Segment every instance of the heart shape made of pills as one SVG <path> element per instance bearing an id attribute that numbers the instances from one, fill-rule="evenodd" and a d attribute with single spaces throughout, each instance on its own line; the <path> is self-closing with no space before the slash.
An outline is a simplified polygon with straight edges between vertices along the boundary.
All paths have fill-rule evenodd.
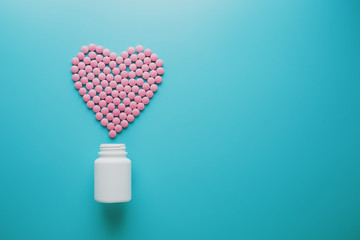
<path id="1" fill-rule="evenodd" d="M 103 47 L 92 44 L 88 46 L 83 46 L 77 56 L 72 59 L 72 63 L 71 72 L 73 73 L 72 78 L 75 83 L 75 87 L 83 97 L 84 102 L 86 102 L 88 108 L 92 109 L 95 114 L 95 118 L 105 127 L 109 130 L 109 136 L 113 138 L 131 123 L 140 113 L 150 101 L 154 93 L 158 90 L 158 86 L 162 81 L 162 76 L 164 72 L 163 66 L 163 61 L 149 49 L 143 51 L 143 47 L 139 45 L 135 48 L 129 47 L 127 51 L 123 51 L 120 56 L 108 49 L 103 49 Z"/>

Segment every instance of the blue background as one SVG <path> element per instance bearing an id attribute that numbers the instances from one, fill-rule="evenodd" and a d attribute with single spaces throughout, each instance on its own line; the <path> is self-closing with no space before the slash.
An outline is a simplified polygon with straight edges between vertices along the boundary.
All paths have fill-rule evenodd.
<path id="1" fill-rule="evenodd" d="M 4 1 L 0 2 L 1 92 L 0 235 L 1 239 L 235 239 L 360 239 L 360 90 L 360 5 L 359 1 L 171 1 L 135 1 L 128 3 L 117 1 Z M 141 44 L 146 48 L 150 48 L 164 60 L 165 76 L 158 92 L 140 117 L 114 140 L 110 139 L 107 131 L 96 120 L 74 88 L 70 72 L 71 60 L 84 44 L 94 43 L 119 53 L 130 46 Z M 93 201 L 93 165 L 100 143 L 126 143 L 128 154 L 133 163 L 133 199 L 130 203 L 105 205 Z"/>

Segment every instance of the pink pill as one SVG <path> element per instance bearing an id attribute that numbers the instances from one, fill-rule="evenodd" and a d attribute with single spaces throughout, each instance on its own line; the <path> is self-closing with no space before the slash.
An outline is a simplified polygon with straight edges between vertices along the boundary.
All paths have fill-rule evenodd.
<path id="1" fill-rule="evenodd" d="M 111 93 L 112 97 L 117 98 L 119 94 L 120 93 L 116 90 L 113 90 Z"/>
<path id="2" fill-rule="evenodd" d="M 150 77 L 155 78 L 157 75 L 157 71 L 153 70 L 151 70 L 150 73 Z"/>
<path id="3" fill-rule="evenodd" d="M 106 116 L 106 117 L 110 122 L 114 117 L 112 113 L 108 113 Z"/>
<path id="4" fill-rule="evenodd" d="M 103 80 L 102 82 L 101 80 L 101 86 L 105 88 L 106 87 L 108 86 L 108 81 L 107 80 Z"/>
<path id="5" fill-rule="evenodd" d="M 149 66 L 150 70 L 155 70 L 156 68 L 156 64 L 154 63 L 150 63 Z"/>
<path id="6" fill-rule="evenodd" d="M 103 115 L 107 115 L 109 113 L 109 109 L 107 107 L 103 107 L 101 108 L 101 112 Z"/>
<path id="7" fill-rule="evenodd" d="M 156 70 L 157 74 L 162 75 L 164 73 L 164 69 L 161 67 L 160 67 Z"/>
<path id="8" fill-rule="evenodd" d="M 124 111 L 126 107 L 125 104 L 122 103 L 118 105 L 118 109 L 121 111 Z"/>
<path id="9" fill-rule="evenodd" d="M 109 57 L 105 57 L 104 56 L 103 61 L 105 64 L 109 64 L 110 62 L 110 58 Z"/>
<path id="10" fill-rule="evenodd" d="M 91 72 L 87 74 L 87 78 L 90 80 L 93 80 L 95 76 L 92 72 Z"/>
<path id="11" fill-rule="evenodd" d="M 144 90 L 148 90 L 150 87 L 151 86 L 147 83 L 144 83 L 142 86 L 142 87 Z"/>
<path id="12" fill-rule="evenodd" d="M 108 49 L 104 49 L 103 52 L 104 57 L 105 56 L 109 56 L 110 54 L 110 50 Z"/>
<path id="13" fill-rule="evenodd" d="M 104 108 L 106 105 L 106 101 L 104 100 L 100 100 L 99 105 L 100 107 Z"/>
<path id="14" fill-rule="evenodd" d="M 77 54 L 77 58 L 80 60 L 83 60 L 85 56 L 84 53 L 80 52 Z"/>
<path id="15" fill-rule="evenodd" d="M 99 62 L 97 63 L 102 62 L 103 58 L 103 56 L 99 54 L 100 55 L 96 55 L 96 61 Z"/>
<path id="16" fill-rule="evenodd" d="M 83 62 L 86 64 L 90 64 L 91 60 L 90 57 L 84 57 Z"/>
<path id="17" fill-rule="evenodd" d="M 124 87 L 124 89 L 125 93 L 129 93 L 131 91 L 131 87 L 128 85 Z"/>
<path id="18" fill-rule="evenodd" d="M 130 79 L 129 81 L 129 85 L 132 86 L 136 85 L 137 81 L 134 79 Z"/>
<path id="19" fill-rule="evenodd" d="M 122 120 L 121 122 L 121 126 L 124 128 L 126 128 L 128 126 L 128 122 L 126 120 Z"/>
<path id="20" fill-rule="evenodd" d="M 160 84 L 162 81 L 162 77 L 160 76 L 156 76 L 155 78 L 155 82 L 158 84 Z"/>
<path id="21" fill-rule="evenodd" d="M 77 66 L 72 66 L 71 69 L 72 74 L 73 73 L 77 73 L 79 69 Z"/>
<path id="22" fill-rule="evenodd" d="M 155 54 L 151 54 L 151 56 L 150 57 L 151 61 L 155 62 L 158 58 L 159 57 Z"/>
<path id="23" fill-rule="evenodd" d="M 107 94 L 111 94 L 112 92 L 112 88 L 108 86 L 108 87 L 105 88 L 105 93 Z"/>
<path id="24" fill-rule="evenodd" d="M 111 82 L 109 84 L 111 88 L 116 88 L 117 84 L 116 81 L 113 81 L 113 76 L 109 74 L 107 77 L 107 80 Z"/>
<path id="25" fill-rule="evenodd" d="M 99 113 L 100 111 L 100 106 L 96 105 L 93 107 L 94 114 L 95 113 Z"/>
<path id="26" fill-rule="evenodd" d="M 142 75 L 143 79 L 148 79 L 150 76 L 151 75 L 147 72 L 144 72 Z"/>
<path id="27" fill-rule="evenodd" d="M 134 116 L 131 114 L 130 113 L 127 117 L 127 121 L 129 122 L 133 122 L 134 120 Z"/>
<path id="28" fill-rule="evenodd" d="M 94 44 L 89 44 L 89 46 L 88 47 L 90 51 L 95 51 L 96 49 L 96 45 Z"/>
<path id="29" fill-rule="evenodd" d="M 141 53 L 143 50 L 143 46 L 139 45 L 137 46 L 136 47 L 136 52 Z"/>
<path id="30" fill-rule="evenodd" d="M 94 96 L 93 99 L 94 103 L 99 103 L 100 101 L 100 97 L 98 96 Z"/>
<path id="31" fill-rule="evenodd" d="M 153 91 L 150 91 L 150 90 L 146 92 L 146 97 L 150 98 L 149 99 L 153 97 Z"/>
<path id="32" fill-rule="evenodd" d="M 156 60 L 156 65 L 157 67 L 161 67 L 163 65 L 163 61 L 161 59 L 157 59 L 159 60 Z"/>
<path id="33" fill-rule="evenodd" d="M 104 62 L 100 62 L 99 64 L 98 62 L 98 67 L 100 70 L 104 69 L 106 65 L 105 64 Z"/>
<path id="34" fill-rule="evenodd" d="M 80 77 L 78 74 L 73 74 L 72 78 L 74 82 L 75 81 L 76 82 L 77 81 L 81 78 Z"/>
<path id="35" fill-rule="evenodd" d="M 112 130 L 110 132 L 109 130 L 109 135 L 111 138 L 115 138 L 117 134 L 116 131 Z"/>
<path id="36" fill-rule="evenodd" d="M 98 64 L 96 60 L 91 60 L 90 64 L 93 68 L 97 67 Z"/>
<path id="37" fill-rule="evenodd" d="M 73 57 L 75 58 L 72 58 L 72 63 L 73 65 L 77 65 L 79 63 L 79 59 L 77 57 Z"/>
<path id="38" fill-rule="evenodd" d="M 93 97 L 92 98 L 96 96 L 96 91 L 93 89 L 91 89 L 88 94 L 91 96 L 89 97 Z"/>
<path id="39" fill-rule="evenodd" d="M 90 59 L 95 59 L 96 57 L 96 53 L 94 52 L 90 52 L 89 55 Z"/>
<path id="40" fill-rule="evenodd" d="M 123 92 L 123 85 L 119 84 L 116 86 L 116 90 L 120 93 L 122 90 Z"/>
<path id="41" fill-rule="evenodd" d="M 116 109 L 113 110 L 113 115 L 117 117 L 118 116 L 120 115 L 120 110 Z M 115 123 L 115 119 L 119 119 L 118 118 L 114 118 L 113 122 Z M 117 122 L 117 124 L 118 124 L 118 123 Z"/>
<path id="42" fill-rule="evenodd" d="M 90 100 L 90 96 L 88 94 L 84 94 L 83 97 L 83 101 L 88 102 Z"/>
<path id="43" fill-rule="evenodd" d="M 128 105 L 130 104 L 130 99 L 128 98 L 124 98 L 123 100 L 123 104 Z"/>
<path id="44" fill-rule="evenodd" d="M 122 62 L 119 66 L 120 71 L 125 71 L 126 69 L 126 65 L 123 63 Z"/>
<path id="45" fill-rule="evenodd" d="M 115 61 L 111 61 L 109 64 L 110 68 L 112 68 L 112 69 L 116 67 L 117 65 Z"/>
<path id="46" fill-rule="evenodd" d="M 151 63 L 151 59 L 148 57 L 147 57 L 144 59 L 144 63 L 148 65 Z"/>
<path id="47" fill-rule="evenodd" d="M 124 112 L 121 112 L 119 116 L 119 117 L 121 120 L 125 120 L 127 116 L 128 115 Z"/>
<path id="48" fill-rule="evenodd" d="M 122 90 L 119 94 L 120 99 L 124 99 L 126 97 L 126 93 L 123 91 Z"/>
<path id="49" fill-rule="evenodd" d="M 135 98 L 135 93 L 131 92 L 129 93 L 128 94 L 128 98 L 131 100 Z"/>
<path id="50" fill-rule="evenodd" d="M 128 84 L 128 79 L 124 78 L 121 80 L 121 85 L 123 86 L 127 86 Z"/>
<path id="51" fill-rule="evenodd" d="M 142 101 L 142 98 L 140 96 L 136 96 L 134 100 L 135 100 L 136 103 L 138 103 Z"/>
<path id="52" fill-rule="evenodd" d="M 111 121 L 116 125 L 118 125 L 120 123 L 120 119 L 117 117 L 113 117 L 115 118 Z M 114 114 L 114 116 L 115 116 L 115 115 Z"/>
<path id="53" fill-rule="evenodd" d="M 131 90 L 133 93 L 138 93 L 139 89 L 139 87 L 137 86 L 133 86 Z"/>
<path id="54" fill-rule="evenodd" d="M 150 55 L 151 57 L 152 51 L 150 49 L 146 49 L 144 52 L 145 56 L 149 57 Z"/>
<path id="55" fill-rule="evenodd" d="M 84 69 L 85 68 L 85 64 L 82 62 L 81 61 L 78 65 L 78 69 Z"/>
<path id="56" fill-rule="evenodd" d="M 95 118 L 98 120 L 104 119 L 103 118 L 103 114 L 102 114 L 99 112 L 95 114 Z"/>
<path id="57" fill-rule="evenodd" d="M 94 75 L 96 75 L 96 76 L 100 74 L 100 69 L 98 68 L 94 68 L 93 71 Z"/>
<path id="58" fill-rule="evenodd" d="M 122 79 L 123 78 L 127 78 L 128 76 L 128 72 L 126 71 L 122 71 L 121 74 Z"/>
<path id="59" fill-rule="evenodd" d="M 113 97 L 111 96 L 107 96 L 105 100 L 106 100 L 107 103 L 111 103 L 113 101 Z"/>
<path id="60" fill-rule="evenodd" d="M 113 52 L 111 53 L 110 54 L 110 59 L 114 61 L 117 59 L 117 54 Z"/>
<path id="61" fill-rule="evenodd" d="M 147 83 L 151 85 L 155 83 L 155 79 L 150 77 L 147 81 Z"/>
<path id="62" fill-rule="evenodd" d="M 92 101 L 88 101 L 87 103 L 87 107 L 90 108 L 90 109 L 94 107 L 94 102 Z"/>
<path id="63" fill-rule="evenodd" d="M 151 85 L 150 89 L 152 92 L 156 92 L 158 90 L 158 86 L 156 84 L 152 84 L 154 85 Z"/>
<path id="64" fill-rule="evenodd" d="M 95 87 L 96 92 L 100 93 L 103 89 L 104 88 L 100 85 L 99 85 Z"/>
<path id="65" fill-rule="evenodd" d="M 146 105 L 149 103 L 149 98 L 148 97 L 144 97 L 142 100 L 142 103 Z"/>
<path id="66" fill-rule="evenodd" d="M 113 102 L 115 105 L 119 105 L 121 101 L 120 98 L 115 97 L 113 100 Z"/>
<path id="67" fill-rule="evenodd" d="M 127 66 L 129 66 L 131 63 L 131 59 L 127 58 L 124 60 L 124 64 Z"/>
<path id="68" fill-rule="evenodd" d="M 101 125 L 103 126 L 107 126 L 108 122 L 109 121 L 105 118 L 101 119 Z"/>
<path id="69" fill-rule="evenodd" d="M 115 78 L 117 74 L 118 75 L 120 73 L 120 69 L 115 67 L 112 72 L 115 76 Z"/>
<path id="70" fill-rule="evenodd" d="M 88 73 L 92 72 L 92 67 L 89 65 L 85 67 L 85 71 Z"/>
<path id="71" fill-rule="evenodd" d="M 99 95 L 100 99 L 105 99 L 107 95 L 105 92 L 100 92 Z"/>
<path id="72" fill-rule="evenodd" d="M 88 90 L 93 89 L 93 84 L 90 82 L 89 81 L 86 85 L 86 87 Z"/>
<path id="73" fill-rule="evenodd" d="M 106 76 L 104 73 L 100 73 L 98 76 L 99 79 L 101 80 L 105 80 Z"/>
<path id="74" fill-rule="evenodd" d="M 128 114 L 129 114 L 133 111 L 132 110 L 130 107 L 126 107 L 125 109 L 125 113 Z"/>
<path id="75" fill-rule="evenodd" d="M 95 86 L 99 85 L 100 84 L 100 80 L 98 78 L 94 78 L 92 82 L 94 85 Z"/>
<path id="76" fill-rule="evenodd" d="M 86 89 L 83 87 L 82 86 L 79 90 L 79 94 L 83 96 L 84 95 L 86 94 Z"/>
<path id="77" fill-rule="evenodd" d="M 135 49 L 133 47 L 129 47 L 127 51 L 129 53 L 127 54 L 131 54 L 130 55 L 135 53 Z"/>
<path id="78" fill-rule="evenodd" d="M 81 83 L 85 85 L 86 84 L 88 83 L 88 78 L 86 77 L 82 77 L 80 81 L 81 81 Z"/>
<path id="79" fill-rule="evenodd" d="M 143 53 L 139 53 L 138 56 L 139 61 L 140 60 L 144 60 L 145 58 L 145 54 Z"/>
<path id="80" fill-rule="evenodd" d="M 129 67 L 129 68 L 131 71 L 135 71 L 137 68 L 135 64 L 131 64 Z"/>
<path id="81" fill-rule="evenodd" d="M 108 106 L 109 111 L 113 111 L 115 108 L 115 104 L 113 103 L 109 103 Z"/>
<path id="82" fill-rule="evenodd" d="M 122 129 L 121 125 L 116 125 L 115 127 L 115 131 L 118 133 L 122 131 Z"/>
<path id="83" fill-rule="evenodd" d="M 124 60 L 125 59 L 129 56 L 127 51 L 123 51 L 121 54 L 121 56 Z"/>
<path id="84" fill-rule="evenodd" d="M 122 77 L 120 75 L 116 75 L 115 78 L 114 78 L 117 83 L 121 82 Z"/>
<path id="85" fill-rule="evenodd" d="M 130 57 L 130 58 L 132 62 L 136 62 L 138 60 L 138 56 L 136 54 L 132 54 Z"/>
<path id="86" fill-rule="evenodd" d="M 137 60 L 135 64 L 135 66 L 139 68 L 142 67 L 143 63 L 141 60 Z"/>
<path id="87" fill-rule="evenodd" d="M 137 116 L 140 114 L 140 111 L 136 108 L 132 110 L 132 115 L 136 117 Z"/>
<path id="88" fill-rule="evenodd" d="M 138 110 L 142 111 L 145 107 L 146 106 L 142 103 L 138 103 L 137 108 Z"/>
<path id="89" fill-rule="evenodd" d="M 137 103 L 135 101 L 131 101 L 130 103 L 130 107 L 131 109 L 135 109 L 137 107 Z"/>
<path id="90" fill-rule="evenodd" d="M 115 127 L 114 123 L 108 123 L 107 128 L 109 130 L 113 130 Z"/>
<path id="91" fill-rule="evenodd" d="M 123 58 L 121 57 L 117 57 L 116 59 L 116 63 L 119 64 L 123 63 Z"/>
<path id="92" fill-rule="evenodd" d="M 76 89 L 80 89 L 82 86 L 81 82 L 75 82 L 74 86 L 75 86 Z"/>
<path id="93" fill-rule="evenodd" d="M 103 47 L 101 46 L 97 46 L 96 48 L 96 52 L 99 53 L 99 54 L 103 52 Z"/>
<path id="94" fill-rule="evenodd" d="M 141 97 L 145 96 L 146 92 L 144 89 L 140 89 L 138 93 L 140 97 L 141 95 Z"/>
<path id="95" fill-rule="evenodd" d="M 138 77 L 142 76 L 143 72 L 141 69 L 137 69 L 135 72 Z"/>
<path id="96" fill-rule="evenodd" d="M 136 76 L 135 72 L 134 71 L 130 71 L 128 75 L 128 76 L 130 79 L 134 79 Z"/>
<path id="97" fill-rule="evenodd" d="M 103 71 L 105 75 L 106 74 L 110 74 L 111 70 L 109 67 L 105 67 Z"/>
<path id="98" fill-rule="evenodd" d="M 149 66 L 147 64 L 143 64 L 141 68 L 144 72 L 147 72 L 149 70 Z"/>

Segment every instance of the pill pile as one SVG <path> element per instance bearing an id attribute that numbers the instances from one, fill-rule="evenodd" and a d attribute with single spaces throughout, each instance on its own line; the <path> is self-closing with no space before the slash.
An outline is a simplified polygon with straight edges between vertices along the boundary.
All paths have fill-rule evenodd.
<path id="1" fill-rule="evenodd" d="M 140 113 L 150 101 L 154 94 L 158 90 L 158 86 L 162 81 L 162 76 L 164 72 L 163 65 L 163 61 L 149 49 L 144 50 L 140 45 L 135 48 L 130 47 L 119 56 L 115 53 L 94 44 L 87 46 L 83 46 L 77 56 L 72 59 L 72 63 L 71 72 L 73 73 L 72 78 L 75 87 L 86 103 L 88 108 L 92 109 L 95 114 L 95 118 L 105 127 L 109 130 L 109 136 L 113 138 L 138 117 Z"/>

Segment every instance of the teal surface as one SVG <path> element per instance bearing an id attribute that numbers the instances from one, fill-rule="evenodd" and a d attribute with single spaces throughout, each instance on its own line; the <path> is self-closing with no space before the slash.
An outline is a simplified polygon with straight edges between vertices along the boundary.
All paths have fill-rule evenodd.
<path id="1" fill-rule="evenodd" d="M 1 90 L 0 235 L 1 240 L 120 239 L 125 240 L 242 239 L 279 240 L 360 239 L 360 1 L 354 1 L 172 1 L 33 1 L 0 1 Z M 130 127 L 114 140 L 109 139 L 107 132 L 95 119 L 74 89 L 70 71 L 71 59 L 83 45 L 90 43 L 101 45 L 118 53 L 130 46 L 141 44 L 157 53 L 165 62 L 164 81 L 149 105 Z M 133 166 L 133 201 L 125 204 L 104 205 L 93 201 L 93 165 L 100 143 L 125 143 Z"/>

